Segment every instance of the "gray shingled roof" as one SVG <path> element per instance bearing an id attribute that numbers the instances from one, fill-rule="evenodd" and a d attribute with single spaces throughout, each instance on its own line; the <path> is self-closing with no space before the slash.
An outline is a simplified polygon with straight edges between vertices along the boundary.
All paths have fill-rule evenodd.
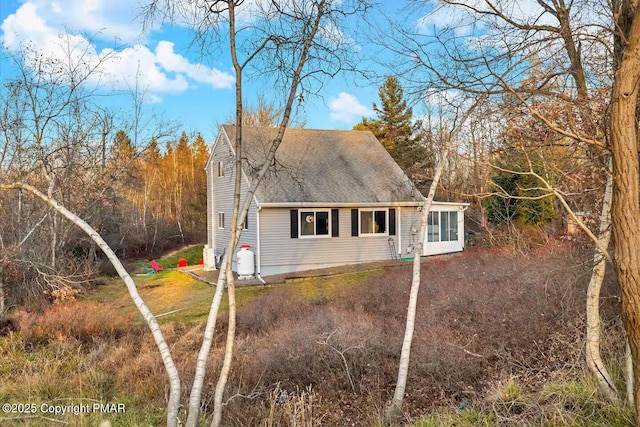
<path id="1" fill-rule="evenodd" d="M 423 198 L 413 184 L 371 132 L 367 131 L 320 130 L 288 128 L 276 155 L 276 160 L 255 195 L 259 203 L 377 203 L 386 202 L 395 203 L 420 202 Z M 243 158 L 245 162 L 245 171 L 250 177 L 266 159 L 266 150 L 278 130 L 274 128 L 243 127 Z M 232 145 L 235 138 L 235 126 L 225 124 L 223 128 Z"/>

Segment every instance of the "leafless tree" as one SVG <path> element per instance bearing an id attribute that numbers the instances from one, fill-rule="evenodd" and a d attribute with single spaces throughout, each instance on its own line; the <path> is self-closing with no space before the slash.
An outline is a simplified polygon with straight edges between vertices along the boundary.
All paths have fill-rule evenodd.
<path id="1" fill-rule="evenodd" d="M 235 73 L 235 130 L 234 152 L 236 157 L 234 199 L 230 241 L 224 258 L 206 326 L 202 345 L 198 356 L 193 384 L 189 401 L 187 426 L 195 426 L 200 413 L 202 388 L 206 373 L 207 358 L 212 343 L 217 315 L 225 285 L 229 302 L 229 320 L 224 360 L 215 392 L 212 425 L 220 425 L 222 415 L 223 395 L 231 366 L 235 336 L 235 289 L 231 268 L 232 258 L 254 193 L 270 166 L 290 122 L 295 103 L 303 103 L 305 98 L 317 92 L 325 80 L 347 69 L 355 70 L 357 62 L 353 44 L 343 37 L 343 18 L 366 11 L 368 3 L 362 0 L 340 1 L 323 0 L 307 1 L 291 0 L 279 2 L 263 2 L 187 0 L 172 2 L 157 0 L 148 4 L 146 12 L 149 21 L 159 17 L 186 22 L 194 29 L 194 42 L 204 56 L 210 54 L 210 49 L 229 49 Z M 263 76 L 272 76 L 272 82 L 277 91 L 285 94 L 279 119 L 277 135 L 269 145 L 266 160 L 251 178 L 251 183 L 243 201 L 241 195 L 243 125 L 246 121 L 243 102 L 243 85 L 246 74 L 259 73 Z"/>
<path id="2" fill-rule="evenodd" d="M 423 205 L 419 231 L 413 254 L 413 270 L 404 336 L 399 363 L 397 382 L 392 400 L 386 407 L 385 416 L 388 422 L 402 421 L 402 406 L 405 393 L 410 360 L 412 341 L 414 330 L 418 294 L 421 282 L 421 270 L 420 266 L 426 232 L 431 206 L 450 152 L 453 148 L 457 137 L 469 117 L 483 99 L 479 99 L 466 108 L 462 105 L 457 109 L 462 111 L 451 119 L 451 129 L 443 135 L 440 147 L 439 159 L 435 170 L 433 179 Z"/>
<path id="3" fill-rule="evenodd" d="M 148 324 L 163 360 L 170 384 L 168 420 L 177 420 L 180 395 L 180 381 L 167 344 L 153 315 L 140 297 L 133 281 L 109 245 L 89 223 L 99 224 L 105 193 L 111 184 L 109 175 L 104 169 L 108 164 L 106 143 L 109 139 L 115 118 L 110 112 L 95 101 L 110 91 L 95 84 L 105 64 L 116 52 L 96 58 L 87 47 L 74 45 L 70 35 L 63 35 L 58 39 L 65 57 L 48 56 L 29 46 L 11 56 L 19 76 L 7 80 L 1 93 L 3 114 L 0 118 L 0 191 L 3 200 L 2 207 L 10 212 L 0 223 L 0 259 L 2 263 L 0 282 L 6 285 L 5 276 L 17 267 L 31 270 L 39 292 L 78 285 L 78 280 L 87 281 L 73 267 L 74 259 L 68 253 L 86 238 L 102 250 L 125 283 L 134 302 Z M 41 242 L 50 242 L 49 248 Z"/>
<path id="4" fill-rule="evenodd" d="M 419 16 L 418 25 L 411 28 L 397 26 L 393 36 L 386 38 L 385 45 L 406 60 L 395 63 L 396 72 L 406 78 L 406 88 L 414 87 L 416 93 L 435 90 L 487 95 L 497 103 L 511 98 L 524 109 L 523 113 L 555 135 L 558 142 L 577 149 L 604 171 L 608 148 L 616 148 L 616 129 L 622 125 L 609 120 L 608 111 L 615 117 L 615 109 L 608 110 L 610 99 L 616 105 L 615 88 L 623 73 L 613 74 L 629 55 L 628 39 L 624 30 L 630 31 L 637 7 L 635 2 L 618 1 L 613 4 L 606 2 L 552 0 L 531 2 L 525 8 L 515 1 L 494 1 L 464 2 L 453 0 L 440 0 L 427 11 L 420 2 L 413 2 L 411 11 Z M 610 385 L 609 375 L 597 352 L 599 334 L 589 333 L 588 365 L 597 379 L 601 391 L 614 402 L 621 402 Z M 590 293 L 588 331 L 598 328 L 598 302 L 603 264 L 595 263 L 590 291 L 598 292 L 597 299 Z M 589 230 L 596 247 L 595 259 L 607 258 L 607 215 L 602 215 L 599 237 Z M 621 159 L 613 153 L 613 225 L 620 221 L 616 213 L 616 190 L 623 181 L 615 175 L 621 170 Z M 548 189 L 541 181 L 539 187 L 549 195 L 557 196 L 571 216 L 572 208 L 565 191 L 554 183 L 549 183 Z M 598 204 L 607 206 L 607 193 L 602 185 Z M 447 18 L 448 25 L 439 25 L 438 19 Z M 625 289 L 621 279 L 623 294 L 629 295 Z M 625 94 L 632 89 L 629 81 Z M 504 124 L 499 122 L 492 125 L 498 128 Z M 614 96 L 610 96 L 613 82 Z"/>

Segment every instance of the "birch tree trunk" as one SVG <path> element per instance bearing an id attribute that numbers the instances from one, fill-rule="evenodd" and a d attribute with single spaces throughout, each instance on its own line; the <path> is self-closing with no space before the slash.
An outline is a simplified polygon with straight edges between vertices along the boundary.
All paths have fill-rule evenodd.
<path id="1" fill-rule="evenodd" d="M 602 205 L 598 240 L 594 255 L 594 264 L 590 281 L 587 291 L 586 312 L 587 325 L 586 338 L 586 358 L 587 366 L 595 377 L 599 390 L 611 403 L 620 404 L 619 394 L 601 358 L 600 348 L 601 321 L 599 312 L 600 300 L 600 293 L 606 268 L 606 255 L 601 252 L 599 248 L 608 248 L 610 243 L 611 231 L 610 223 L 611 219 L 612 175 L 608 174 Z"/>
<path id="2" fill-rule="evenodd" d="M 227 270 L 227 290 L 229 306 L 229 320 L 223 364 L 215 391 L 214 398 L 214 412 L 211 427 L 216 427 L 220 426 L 222 418 L 222 414 L 223 398 L 226 385 L 232 364 L 233 352 L 235 340 L 236 318 L 235 287 L 233 273 L 229 267 Z"/>
<path id="3" fill-rule="evenodd" d="M 451 143 L 451 139 L 449 139 L 444 151 L 437 165 L 427 198 L 423 207 L 417 244 L 414 246 L 412 280 L 406 321 L 405 332 L 403 340 L 399 365 L 397 381 L 394 395 L 390 403 L 387 407 L 385 416 L 387 421 L 394 422 L 401 421 L 403 417 L 402 410 L 402 406 L 405 392 L 410 360 L 410 356 L 413 334 L 414 332 L 417 301 L 421 278 L 420 266 L 426 229 L 430 210 L 432 203 L 446 160 Z"/>
<path id="4" fill-rule="evenodd" d="M 236 312 L 235 308 L 235 284 L 232 270 L 233 254 L 237 245 L 242 230 L 238 228 L 238 219 L 240 207 L 242 176 L 242 146 L 243 128 L 242 124 L 243 112 L 242 84 L 243 68 L 239 63 L 236 50 L 235 3 L 229 1 L 230 47 L 232 60 L 236 74 L 236 119 L 235 146 L 234 150 L 235 156 L 235 175 L 233 209 L 231 223 L 231 234 L 226 258 L 227 270 L 226 274 L 227 280 L 228 314 L 228 328 L 223 363 L 214 394 L 214 412 L 211 427 L 219 427 L 222 419 L 222 404 L 224 393 L 231 368 L 235 341 Z"/>
<path id="5" fill-rule="evenodd" d="M 459 123 L 449 134 L 442 149 L 442 155 L 438 162 L 430 188 L 423 208 L 418 239 L 414 249 L 412 281 L 409 300 L 405 330 L 399 363 L 398 376 L 393 398 L 385 410 L 385 417 L 388 422 L 394 422 L 402 420 L 402 406 L 405 392 L 409 366 L 412 341 L 414 331 L 417 302 L 421 278 L 420 265 L 430 208 L 445 165 L 454 140 L 473 111 L 481 102 L 483 98 L 476 101 L 464 114 Z"/>
<path id="6" fill-rule="evenodd" d="M 171 355 L 170 349 L 161 331 L 157 320 L 139 294 L 133 280 L 113 251 L 100 235 L 85 221 L 67 209 L 55 200 L 31 185 L 19 183 L 0 184 L 0 190 L 22 189 L 27 191 L 39 198 L 86 233 L 105 254 L 124 282 L 134 303 L 145 320 L 152 334 L 161 356 L 166 371 L 169 378 L 170 388 L 167 410 L 167 427 L 178 427 L 178 413 L 180 401 L 180 381 L 179 374 Z"/>
<path id="7" fill-rule="evenodd" d="M 219 278 L 205 329 L 202 345 L 198 356 L 192 389 L 190 394 L 187 427 L 196 427 L 200 411 L 201 394 L 206 374 L 206 363 L 212 342 L 215 325 L 225 283 L 231 291 L 228 292 L 230 311 L 229 327 L 234 325 L 233 335 L 228 331 L 225 352 L 225 361 L 231 362 L 235 333 L 235 300 L 234 285 L 231 270 L 231 258 L 242 231 L 241 225 L 247 216 L 254 194 L 271 165 L 289 123 L 294 102 L 302 76 L 303 69 L 307 61 L 310 49 L 320 27 L 321 20 L 325 15 L 325 0 L 318 3 L 315 16 L 309 31 L 305 36 L 300 57 L 293 75 L 282 119 L 276 136 L 272 142 L 263 164 L 248 189 L 241 209 L 236 210 L 236 194 L 240 200 L 240 188 L 236 188 L 234 196 L 234 212 L 232 218 L 232 231 L 229 245 L 222 261 L 223 268 L 220 272 Z M 236 84 L 240 90 L 236 94 L 236 143 L 242 144 L 242 72 L 247 63 L 239 64 L 235 52 L 234 27 L 230 26 L 230 30 L 232 58 L 236 72 L 237 80 Z M 220 425 L 222 413 L 222 399 L 230 367 L 224 364 L 219 379 L 214 397 L 214 413 L 212 426 Z M 239 179 L 241 174 L 241 157 L 236 150 L 236 178 Z M 228 2 L 230 22 L 234 20 L 234 2 Z M 234 312 L 230 310 L 233 304 Z M 231 282 L 227 281 L 231 276 Z"/>

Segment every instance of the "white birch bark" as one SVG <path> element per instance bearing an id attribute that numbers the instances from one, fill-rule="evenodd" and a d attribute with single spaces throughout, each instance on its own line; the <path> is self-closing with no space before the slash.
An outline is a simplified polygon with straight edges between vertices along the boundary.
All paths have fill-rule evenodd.
<path id="1" fill-rule="evenodd" d="M 200 409 L 201 394 L 206 374 L 206 363 L 212 342 L 215 325 L 225 283 L 225 278 L 231 274 L 231 259 L 242 230 L 239 224 L 243 224 L 248 212 L 254 194 L 273 161 L 276 152 L 283 138 L 290 119 L 293 103 L 296 98 L 304 66 L 306 64 L 310 49 L 320 27 L 320 22 L 325 13 L 324 0 L 317 5 L 317 13 L 309 32 L 302 47 L 302 53 L 293 75 L 291 84 L 281 123 L 275 138 L 272 142 L 264 163 L 256 176 L 252 181 L 245 197 L 242 208 L 237 210 L 234 202 L 234 214 L 232 218 L 232 233 L 229 246 L 224 256 L 216 290 L 208 318 L 202 345 L 198 356 L 192 389 L 190 394 L 188 416 L 186 426 L 193 427 L 197 425 Z M 241 116 L 236 118 L 236 142 L 241 145 L 242 127 L 242 99 L 241 95 L 242 73 L 244 67 L 248 62 L 240 65 L 237 60 L 234 47 L 235 41 L 231 39 L 232 57 L 236 71 L 237 85 L 236 105 L 237 113 Z M 223 363 L 223 369 L 219 378 L 214 397 L 214 414 L 211 426 L 217 426 L 221 423 L 222 409 L 222 398 L 230 368 Z M 233 334 L 227 334 L 227 342 L 225 352 L 225 360 L 232 361 L 233 341 L 236 333 L 234 328 Z M 229 295 L 229 306 L 236 306 L 233 289 Z M 233 315 L 234 319 L 229 318 L 229 326 L 235 325 L 235 312 L 230 310 L 229 316 Z M 230 24 L 235 19 L 233 7 L 229 7 Z M 237 164 L 235 176 L 239 177 L 241 164 Z M 234 33 L 232 26 L 230 32 L 232 38 Z M 236 145 L 236 156 L 240 152 Z M 234 285 L 231 280 L 229 289 Z"/>
<path id="2" fill-rule="evenodd" d="M 220 374 L 216 387 L 214 398 L 214 412 L 211 427 L 216 427 L 220 426 L 222 418 L 222 412 L 224 392 L 232 364 L 234 344 L 235 343 L 236 317 L 235 290 L 234 278 L 230 267 L 227 271 L 227 290 L 229 305 L 229 321 L 223 365 Z"/>
<path id="3" fill-rule="evenodd" d="M 169 400 L 167 408 L 167 427 L 178 427 L 178 414 L 180 399 L 180 383 L 179 374 L 171 355 L 170 349 L 160 329 L 158 322 L 138 293 L 136 286 L 131 277 L 113 251 L 100 235 L 85 221 L 67 209 L 55 200 L 31 185 L 20 183 L 0 184 L 0 190 L 22 189 L 31 193 L 45 202 L 63 216 L 85 232 L 105 254 L 124 282 L 134 303 L 145 320 L 152 334 L 159 351 L 168 376 L 170 385 Z"/>
<path id="4" fill-rule="evenodd" d="M 420 266 L 429 213 L 441 175 L 454 141 L 467 119 L 481 100 L 477 100 L 464 114 L 458 126 L 453 129 L 446 140 L 443 148 L 441 157 L 438 162 L 425 204 L 422 213 L 418 241 L 414 248 L 412 281 L 409 300 L 405 330 L 401 352 L 396 386 L 393 397 L 385 411 L 386 420 L 393 422 L 402 419 L 402 406 L 405 393 L 409 366 L 412 341 L 414 331 L 417 302 L 421 278 Z"/>
<path id="5" fill-rule="evenodd" d="M 429 213 L 439 180 L 445 163 L 450 142 L 450 140 L 437 166 L 431 186 L 423 208 L 417 244 L 415 245 L 414 250 L 412 280 L 403 342 L 401 352 L 396 386 L 392 400 L 386 411 L 386 418 L 389 420 L 400 420 L 402 417 L 402 406 L 405 392 L 409 366 L 412 341 L 414 330 L 417 301 L 421 278 L 420 270 L 421 258 L 423 251 L 423 246 Z"/>
<path id="6" fill-rule="evenodd" d="M 601 320 L 599 311 L 600 301 L 600 293 L 606 268 L 606 254 L 602 254 L 600 248 L 609 248 L 611 229 L 610 225 L 611 219 L 612 175 L 608 174 L 600 218 L 598 242 L 594 255 L 594 264 L 590 281 L 587 291 L 586 310 L 587 327 L 586 336 L 586 358 L 587 366 L 594 376 L 599 390 L 611 403 L 620 404 L 619 394 L 601 358 L 600 349 Z"/>

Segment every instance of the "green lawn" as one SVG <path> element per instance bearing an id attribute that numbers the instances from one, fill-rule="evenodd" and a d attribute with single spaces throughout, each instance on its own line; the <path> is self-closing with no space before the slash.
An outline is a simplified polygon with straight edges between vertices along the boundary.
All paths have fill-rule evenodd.
<path id="1" fill-rule="evenodd" d="M 172 269 L 180 258 L 185 258 L 191 265 L 196 264 L 202 255 L 203 245 L 193 245 L 156 260 L 168 270 L 156 274 L 144 275 L 131 274 L 139 293 L 154 315 L 158 316 L 161 323 L 178 320 L 189 321 L 205 320 L 208 315 L 215 288 L 198 280 L 183 272 Z M 238 307 L 261 294 L 269 292 L 276 287 L 285 287 L 293 293 L 297 293 L 304 298 L 313 299 L 329 298 L 342 292 L 346 292 L 352 286 L 367 280 L 371 275 L 381 274 L 383 270 L 376 270 L 330 276 L 295 279 L 282 284 L 236 287 L 236 300 Z M 99 286 L 85 296 L 84 300 L 110 303 L 121 317 L 131 315 L 142 323 L 142 318 L 130 297 L 123 282 L 118 276 L 109 280 L 106 284 Z M 228 307 L 226 295 L 222 299 L 220 311 L 226 311 Z M 139 263 L 137 263 L 137 272 L 141 271 Z"/>
<path id="2" fill-rule="evenodd" d="M 184 258 L 187 261 L 188 265 L 194 265 L 198 264 L 199 260 L 203 258 L 203 244 L 189 246 L 178 251 L 169 254 L 157 259 L 158 263 L 166 268 L 173 268 L 177 267 L 178 261 L 180 258 Z"/>
<path id="3" fill-rule="evenodd" d="M 304 298 L 312 299 L 327 298 L 337 295 L 343 292 L 347 292 L 351 286 L 366 281 L 369 277 L 383 273 L 382 269 L 359 272 L 340 274 L 331 276 L 303 278 L 291 280 L 283 284 L 276 286 L 284 286 L 299 294 Z"/>
<path id="4" fill-rule="evenodd" d="M 152 312 L 159 317 L 160 322 L 179 320 L 205 320 L 208 315 L 215 288 L 199 281 L 185 273 L 175 270 L 171 270 L 152 275 L 138 276 L 133 277 L 139 293 Z M 118 311 L 119 315 L 126 316 L 130 313 L 138 320 L 142 320 L 121 279 L 113 278 L 107 284 L 100 286 L 87 296 L 87 300 L 111 303 Z M 237 304 L 240 306 L 250 299 L 268 290 L 268 287 L 260 286 L 240 288 L 236 290 Z M 228 307 L 226 298 L 222 299 L 221 310 L 225 311 Z"/>
<path id="5" fill-rule="evenodd" d="M 161 323 L 178 320 L 189 321 L 205 320 L 208 315 L 215 288 L 197 280 L 185 273 L 177 270 L 168 270 L 157 274 L 133 276 L 139 293 L 152 312 L 158 317 Z M 346 292 L 351 286 L 366 280 L 372 275 L 380 274 L 383 270 L 378 270 L 323 277 L 316 277 L 292 280 L 282 284 L 250 286 L 236 288 L 236 299 L 238 307 L 261 294 L 269 292 L 276 287 L 285 287 L 293 293 L 297 293 L 304 298 L 313 299 L 329 298 L 342 292 Z M 120 316 L 126 316 L 130 314 L 139 321 L 143 321 L 128 293 L 126 287 L 120 278 L 116 276 L 85 296 L 85 300 L 102 302 L 111 304 Z M 226 294 L 221 303 L 220 312 L 226 311 L 228 307 Z"/>

